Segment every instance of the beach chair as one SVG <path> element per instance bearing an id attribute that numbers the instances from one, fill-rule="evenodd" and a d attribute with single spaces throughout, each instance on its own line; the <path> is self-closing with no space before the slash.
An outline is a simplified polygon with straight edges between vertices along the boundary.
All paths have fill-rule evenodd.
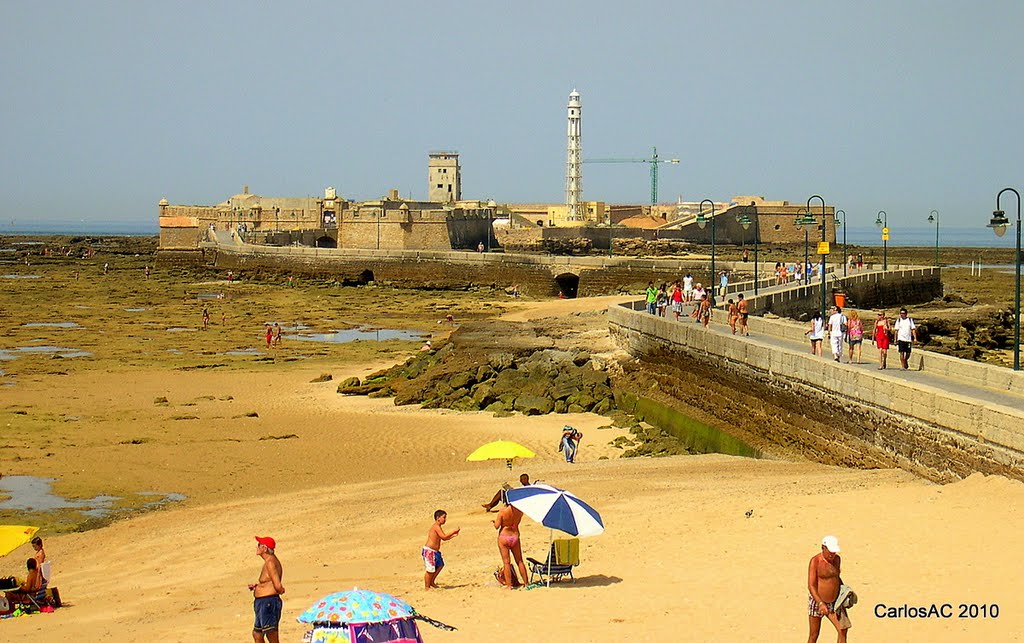
<path id="1" fill-rule="evenodd" d="M 534 582 L 534 576 L 539 577 L 540 582 L 558 581 L 566 577 L 575 582 L 572 568 L 580 564 L 579 547 L 580 543 L 579 538 L 553 540 L 549 550 L 547 559 L 542 561 L 532 558 L 527 558 L 528 565 L 530 570 L 530 583 Z"/>

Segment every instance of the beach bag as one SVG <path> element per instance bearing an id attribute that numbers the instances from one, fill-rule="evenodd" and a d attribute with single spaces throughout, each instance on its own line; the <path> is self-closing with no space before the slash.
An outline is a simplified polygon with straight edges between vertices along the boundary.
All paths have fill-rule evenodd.
<path id="1" fill-rule="evenodd" d="M 841 333 L 846 335 L 849 331 L 848 319 L 844 316 L 842 317 L 841 326 Z"/>
<path id="2" fill-rule="evenodd" d="M 7 590 L 19 588 L 18 587 L 17 579 L 13 576 L 6 577 L 0 578 L 0 590 Z"/>

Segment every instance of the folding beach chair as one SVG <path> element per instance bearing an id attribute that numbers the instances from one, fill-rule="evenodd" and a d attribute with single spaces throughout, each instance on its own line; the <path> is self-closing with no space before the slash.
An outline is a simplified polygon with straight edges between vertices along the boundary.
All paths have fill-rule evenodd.
<path id="1" fill-rule="evenodd" d="M 561 580 L 567 576 L 574 582 L 573 567 L 579 565 L 580 561 L 579 548 L 580 542 L 579 538 L 553 540 L 546 561 L 539 561 L 533 558 L 527 558 L 528 565 L 530 570 L 530 583 L 534 582 L 534 577 L 538 576 L 541 582 L 548 582 Z"/>

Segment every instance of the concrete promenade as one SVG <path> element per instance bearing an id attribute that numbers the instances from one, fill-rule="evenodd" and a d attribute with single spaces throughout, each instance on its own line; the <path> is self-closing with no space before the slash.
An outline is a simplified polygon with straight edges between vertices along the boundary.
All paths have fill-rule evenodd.
<path id="1" fill-rule="evenodd" d="M 716 367 L 726 367 L 780 390 L 797 390 L 814 402 L 846 411 L 852 408 L 869 418 L 870 428 L 836 425 L 835 430 L 856 432 L 857 438 L 893 457 L 906 468 L 936 480 L 955 479 L 979 470 L 1024 479 L 1024 373 L 927 352 L 915 346 L 908 370 L 902 370 L 895 346 L 889 349 L 888 370 L 878 370 L 877 351 L 869 340 L 863 344 L 863 364 L 848 364 L 845 353 L 840 364 L 833 361 L 826 338 L 823 357 L 811 355 L 804 324 L 782 319 L 750 318 L 750 337 L 732 336 L 724 311 L 716 310 L 707 330 L 688 317 L 679 322 L 646 314 L 642 301 L 610 308 L 609 323 L 617 342 L 636 356 L 675 353 L 682 359 L 696 359 Z M 867 313 L 866 327 L 871 328 L 875 315 Z"/>

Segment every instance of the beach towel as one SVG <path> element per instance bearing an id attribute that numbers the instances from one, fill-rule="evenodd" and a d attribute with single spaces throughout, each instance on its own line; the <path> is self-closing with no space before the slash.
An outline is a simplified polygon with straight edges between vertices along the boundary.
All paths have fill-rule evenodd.
<path id="1" fill-rule="evenodd" d="M 579 565 L 580 561 L 579 539 L 574 538 L 572 539 L 559 539 L 554 541 L 555 555 L 555 564 L 562 565 Z"/>

